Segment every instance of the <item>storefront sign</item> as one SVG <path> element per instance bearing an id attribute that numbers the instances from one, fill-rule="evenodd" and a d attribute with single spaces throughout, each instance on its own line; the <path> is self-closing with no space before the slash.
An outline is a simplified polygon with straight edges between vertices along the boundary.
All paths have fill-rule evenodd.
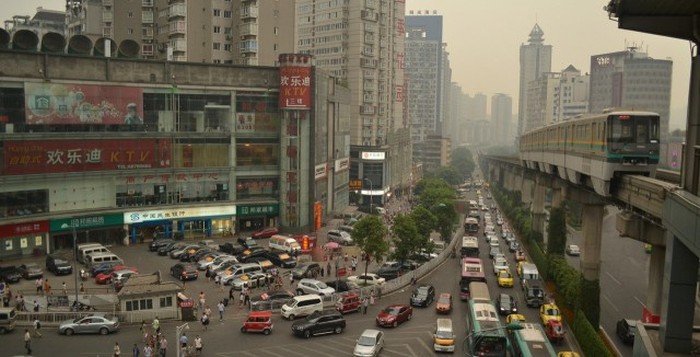
<path id="1" fill-rule="evenodd" d="M 283 54 L 279 56 L 280 68 L 280 95 L 279 97 L 281 109 L 311 110 L 311 56 L 303 54 Z"/>
<path id="2" fill-rule="evenodd" d="M 363 180 L 350 180 L 349 182 L 349 186 L 350 190 L 352 190 L 356 191 L 361 190 L 363 182 Z"/>
<path id="3" fill-rule="evenodd" d="M 314 170 L 315 174 L 315 178 L 316 180 L 327 177 L 327 173 L 326 169 L 327 165 L 325 163 L 323 164 L 316 165 Z"/>
<path id="4" fill-rule="evenodd" d="M 364 160 L 385 160 L 385 152 L 362 152 L 360 157 Z"/>
<path id="5" fill-rule="evenodd" d="M 4 225 L 0 226 L 0 238 L 20 236 L 27 235 L 40 234 L 47 233 L 49 229 L 49 221 L 41 221 L 37 222 L 33 222 L 23 223 Z"/>
<path id="6" fill-rule="evenodd" d="M 350 161 L 349 158 L 343 158 L 345 159 L 341 159 L 335 160 L 335 172 L 339 172 L 344 170 L 349 169 L 349 165 Z"/>
<path id="7" fill-rule="evenodd" d="M 226 205 L 228 206 L 204 207 L 180 208 L 169 210 L 151 210 L 145 209 L 141 211 L 124 213 L 123 218 L 125 224 L 130 224 L 151 221 L 166 220 L 190 218 L 203 217 L 232 216 L 236 214 L 236 205 Z"/>
<path id="8" fill-rule="evenodd" d="M 82 217 L 55 219 L 50 221 L 50 231 L 53 232 L 70 231 L 75 223 L 75 229 L 91 229 L 112 226 L 121 226 L 124 222 L 124 218 L 123 214 L 109 214 L 105 215 L 85 216 Z"/>
<path id="9" fill-rule="evenodd" d="M 236 210 L 236 215 L 240 217 L 244 216 L 248 216 L 269 215 L 274 216 L 278 215 L 279 211 L 279 204 L 268 204 L 266 205 L 239 205 Z"/>
<path id="10" fill-rule="evenodd" d="M 28 83 L 25 86 L 26 124 L 50 125 L 55 124 L 78 124 L 143 125 L 143 90 L 139 87 L 111 86 L 101 86 L 81 84 L 55 83 Z"/>
<path id="11" fill-rule="evenodd" d="M 171 141 L 164 139 L 113 139 L 109 140 L 43 140 L 5 141 L 5 172 L 9 175 L 75 172 L 117 170 L 148 169 L 170 167 L 171 159 Z"/>

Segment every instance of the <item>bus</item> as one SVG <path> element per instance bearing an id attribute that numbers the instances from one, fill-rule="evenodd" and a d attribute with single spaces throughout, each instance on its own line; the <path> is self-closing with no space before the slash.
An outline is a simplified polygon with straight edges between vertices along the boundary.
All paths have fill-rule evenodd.
<path id="1" fill-rule="evenodd" d="M 556 357 L 557 355 L 553 347 L 539 324 L 529 323 L 521 323 L 522 329 L 518 330 L 512 331 L 512 339 L 514 356 L 521 357 Z"/>
<path id="2" fill-rule="evenodd" d="M 471 282 L 470 287 L 472 294 L 468 302 L 467 327 L 468 325 L 467 346 L 470 355 L 475 356 L 502 357 L 506 357 L 509 348 L 509 344 L 505 329 L 501 324 L 496 308 L 492 302 L 488 290 L 488 286 L 483 282 Z"/>
<path id="3" fill-rule="evenodd" d="M 466 300 L 470 298 L 470 284 L 473 282 L 481 282 L 486 283 L 485 271 L 481 259 L 472 257 L 464 257 L 462 260 L 461 266 L 460 293 L 460 297 L 462 300 Z"/>
<path id="4" fill-rule="evenodd" d="M 479 222 L 476 218 L 466 217 L 464 225 L 465 233 L 470 234 L 474 234 L 474 235 L 478 234 L 479 228 Z"/>
<path id="5" fill-rule="evenodd" d="M 478 258 L 480 253 L 479 248 L 478 238 L 474 236 L 463 236 L 462 240 L 462 244 L 460 250 L 461 257 L 471 257 Z"/>

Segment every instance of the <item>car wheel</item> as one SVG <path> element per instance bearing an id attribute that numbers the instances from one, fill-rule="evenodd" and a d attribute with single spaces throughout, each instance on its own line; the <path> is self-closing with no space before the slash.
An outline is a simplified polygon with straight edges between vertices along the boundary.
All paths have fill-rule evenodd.
<path id="1" fill-rule="evenodd" d="M 290 314 L 289 316 L 289 320 L 294 320 L 295 319 L 295 315 L 294 314 Z"/>
<path id="2" fill-rule="evenodd" d="M 304 295 L 304 291 L 300 289 L 297 290 L 297 295 Z"/>
<path id="3" fill-rule="evenodd" d="M 394 326 L 394 328 L 398 326 L 398 321 L 394 321 L 392 325 L 393 328 Z"/>
<path id="4" fill-rule="evenodd" d="M 102 335 L 107 335 L 109 332 L 110 331 L 106 328 L 104 327 L 100 329 L 99 332 Z"/>
<path id="5" fill-rule="evenodd" d="M 240 329 L 242 333 L 246 333 L 247 331 L 245 327 L 241 327 L 241 329 Z"/>
<path id="6" fill-rule="evenodd" d="M 269 335 L 271 332 L 271 330 L 269 329 L 264 329 L 263 332 L 264 335 Z"/>
<path id="7" fill-rule="evenodd" d="M 308 338 L 307 339 L 311 337 L 311 333 L 310 330 L 306 330 L 305 332 L 304 330 L 304 338 Z"/>
<path id="8" fill-rule="evenodd" d="M 64 333 L 66 334 L 64 335 L 70 336 L 74 334 L 74 330 L 69 328 L 67 329 L 66 329 Z"/>
<path id="9" fill-rule="evenodd" d="M 341 326 L 337 326 L 334 330 L 335 335 L 336 334 L 338 334 L 342 333 L 343 329 Z"/>

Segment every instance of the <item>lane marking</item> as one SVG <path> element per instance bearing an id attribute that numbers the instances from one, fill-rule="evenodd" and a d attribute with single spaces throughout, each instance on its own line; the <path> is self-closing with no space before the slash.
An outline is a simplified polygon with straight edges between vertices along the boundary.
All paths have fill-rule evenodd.
<path id="1" fill-rule="evenodd" d="M 622 286 L 622 283 L 618 280 L 612 275 L 608 272 L 606 272 L 606 276 L 607 275 L 616 283 L 621 286 Z"/>
<path id="2" fill-rule="evenodd" d="M 620 311 L 610 299 L 604 294 L 600 294 L 604 297 L 602 298 L 607 301 L 612 307 L 616 312 L 618 312 Z"/>
<path id="3" fill-rule="evenodd" d="M 647 306 L 645 304 L 645 303 L 642 302 L 637 296 L 633 296 L 634 299 L 643 307 Z"/>

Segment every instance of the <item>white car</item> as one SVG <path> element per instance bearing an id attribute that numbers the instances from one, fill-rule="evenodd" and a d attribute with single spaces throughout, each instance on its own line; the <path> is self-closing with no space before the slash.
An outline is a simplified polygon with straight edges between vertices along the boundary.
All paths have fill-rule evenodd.
<path id="1" fill-rule="evenodd" d="M 335 293 L 335 289 L 318 280 L 304 278 L 306 279 L 302 279 L 298 282 L 296 291 L 298 295 L 309 294 L 316 294 L 322 296 L 327 295 L 331 295 Z"/>
<path id="2" fill-rule="evenodd" d="M 372 273 L 363 274 L 349 277 L 346 279 L 360 286 L 373 285 L 383 285 L 386 281 L 386 279 L 378 276 L 377 274 Z"/>
<path id="3" fill-rule="evenodd" d="M 378 330 L 372 329 L 366 329 L 357 340 L 353 353 L 353 357 L 373 357 L 378 356 L 382 349 L 384 345 L 384 336 L 383 332 Z"/>
<path id="4" fill-rule="evenodd" d="M 352 245 L 354 242 L 351 236 L 348 232 L 337 230 L 329 230 L 327 234 L 328 240 L 330 242 L 335 242 L 342 245 Z"/>
<path id="5" fill-rule="evenodd" d="M 489 245 L 492 247 L 500 247 L 500 245 L 498 239 L 497 240 L 496 236 L 488 236 L 489 241 Z"/>
<path id="6" fill-rule="evenodd" d="M 579 246 L 574 244 L 569 244 L 566 249 L 566 253 L 571 256 L 579 256 L 580 254 L 580 250 Z"/>
<path id="7" fill-rule="evenodd" d="M 498 256 L 496 256 L 493 261 L 494 274 L 497 275 L 500 270 L 509 270 L 508 262 L 505 258 Z"/>
<path id="8" fill-rule="evenodd" d="M 207 267 L 211 267 L 212 271 L 220 267 L 225 263 L 229 261 L 236 261 L 237 263 L 237 259 L 233 256 L 229 255 L 223 255 L 218 257 L 211 261 L 202 261 L 198 262 L 198 269 L 203 271 L 207 269 Z"/>

